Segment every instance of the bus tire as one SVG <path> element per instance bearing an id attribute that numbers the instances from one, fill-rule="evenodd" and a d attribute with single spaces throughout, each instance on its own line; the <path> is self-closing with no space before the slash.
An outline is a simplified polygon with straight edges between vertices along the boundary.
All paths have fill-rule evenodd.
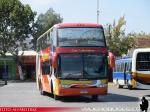
<path id="1" fill-rule="evenodd" d="M 123 85 L 120 85 L 118 81 L 118 78 L 116 81 L 116 85 L 118 89 L 123 88 Z"/>
<path id="2" fill-rule="evenodd" d="M 43 88 L 41 82 L 40 82 L 39 86 L 39 90 L 41 95 L 46 95 L 46 92 L 44 90 L 43 92 Z"/>
<path id="3" fill-rule="evenodd" d="M 55 100 L 59 100 L 59 96 L 55 94 L 54 93 L 54 98 Z"/>
<path id="4" fill-rule="evenodd" d="M 118 89 L 123 88 L 123 85 L 117 84 L 117 87 Z"/>
<path id="5" fill-rule="evenodd" d="M 98 99 L 98 95 L 92 95 L 92 100 L 97 101 Z"/>
<path id="6" fill-rule="evenodd" d="M 128 89 L 131 90 L 132 90 L 132 85 L 128 85 Z"/>
<path id="7" fill-rule="evenodd" d="M 53 89 L 53 84 L 51 79 L 51 94 L 54 94 Z"/>
<path id="8" fill-rule="evenodd" d="M 54 93 L 53 84 L 51 80 L 51 92 L 53 96 L 54 99 L 57 100 L 59 99 L 59 96 L 58 96 Z"/>
<path id="9" fill-rule="evenodd" d="M 7 80 L 5 80 L 5 85 L 7 85 Z"/>

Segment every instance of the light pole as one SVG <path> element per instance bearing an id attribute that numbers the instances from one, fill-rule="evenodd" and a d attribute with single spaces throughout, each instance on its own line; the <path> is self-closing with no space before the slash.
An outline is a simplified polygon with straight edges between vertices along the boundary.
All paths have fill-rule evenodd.
<path id="1" fill-rule="evenodd" d="M 100 14 L 99 7 L 99 0 L 97 0 L 97 24 L 99 24 L 99 12 Z"/>

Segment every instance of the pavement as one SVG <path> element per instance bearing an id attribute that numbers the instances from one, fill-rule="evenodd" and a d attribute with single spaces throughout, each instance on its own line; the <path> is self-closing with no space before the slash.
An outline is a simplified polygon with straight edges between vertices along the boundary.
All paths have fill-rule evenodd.
<path id="1" fill-rule="evenodd" d="M 108 94 L 103 96 L 99 96 L 97 101 L 93 101 L 90 96 L 86 96 L 84 95 L 82 96 L 64 97 L 59 100 L 56 101 L 51 95 L 47 94 L 44 96 L 40 95 L 40 94 L 39 90 L 37 90 L 35 81 L 28 80 L 26 81 L 16 81 L 10 80 L 12 81 L 8 81 L 8 85 L 4 85 L 4 81 L 0 81 L 0 107 L 81 107 L 83 111 L 84 112 L 85 110 L 88 112 L 92 109 L 98 109 L 96 110 L 105 109 L 122 109 L 126 110 L 125 109 L 131 110 L 127 112 L 141 112 L 139 110 L 139 105 L 141 97 L 146 96 L 146 100 L 147 98 L 150 102 L 150 90 L 136 89 L 130 90 L 126 88 L 121 89 L 117 89 L 114 85 L 113 83 L 109 83 L 108 86 Z M 127 111 L 120 111 L 122 112 L 126 112 Z M 91 111 L 94 112 L 94 111 L 95 110 Z M 95 111 L 98 112 L 100 111 Z"/>

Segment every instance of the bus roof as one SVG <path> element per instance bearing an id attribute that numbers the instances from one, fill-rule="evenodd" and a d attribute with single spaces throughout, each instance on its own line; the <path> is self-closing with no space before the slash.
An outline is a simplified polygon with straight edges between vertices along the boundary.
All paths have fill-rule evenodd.
<path id="1" fill-rule="evenodd" d="M 139 49 L 135 49 L 134 52 L 150 52 L 150 48 L 137 48 Z"/>
<path id="2" fill-rule="evenodd" d="M 54 25 L 54 27 L 60 28 L 69 27 L 102 27 L 102 25 L 93 23 L 62 23 Z"/>
<path id="3" fill-rule="evenodd" d="M 116 60 L 116 63 L 123 63 L 128 62 L 132 62 L 132 58 L 127 58 L 123 59 L 120 59 Z"/>

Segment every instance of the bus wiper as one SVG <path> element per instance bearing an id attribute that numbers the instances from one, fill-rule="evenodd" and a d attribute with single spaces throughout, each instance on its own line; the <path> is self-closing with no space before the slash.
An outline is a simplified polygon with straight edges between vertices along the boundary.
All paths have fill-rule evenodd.
<path id="1" fill-rule="evenodd" d="M 65 78 L 71 78 L 69 77 L 73 75 L 71 74 L 67 74 Z"/>
<path id="2" fill-rule="evenodd" d="M 65 78 L 77 78 L 81 76 L 83 74 L 78 74 L 81 72 L 77 72 L 72 74 L 70 73 L 65 76 Z"/>

